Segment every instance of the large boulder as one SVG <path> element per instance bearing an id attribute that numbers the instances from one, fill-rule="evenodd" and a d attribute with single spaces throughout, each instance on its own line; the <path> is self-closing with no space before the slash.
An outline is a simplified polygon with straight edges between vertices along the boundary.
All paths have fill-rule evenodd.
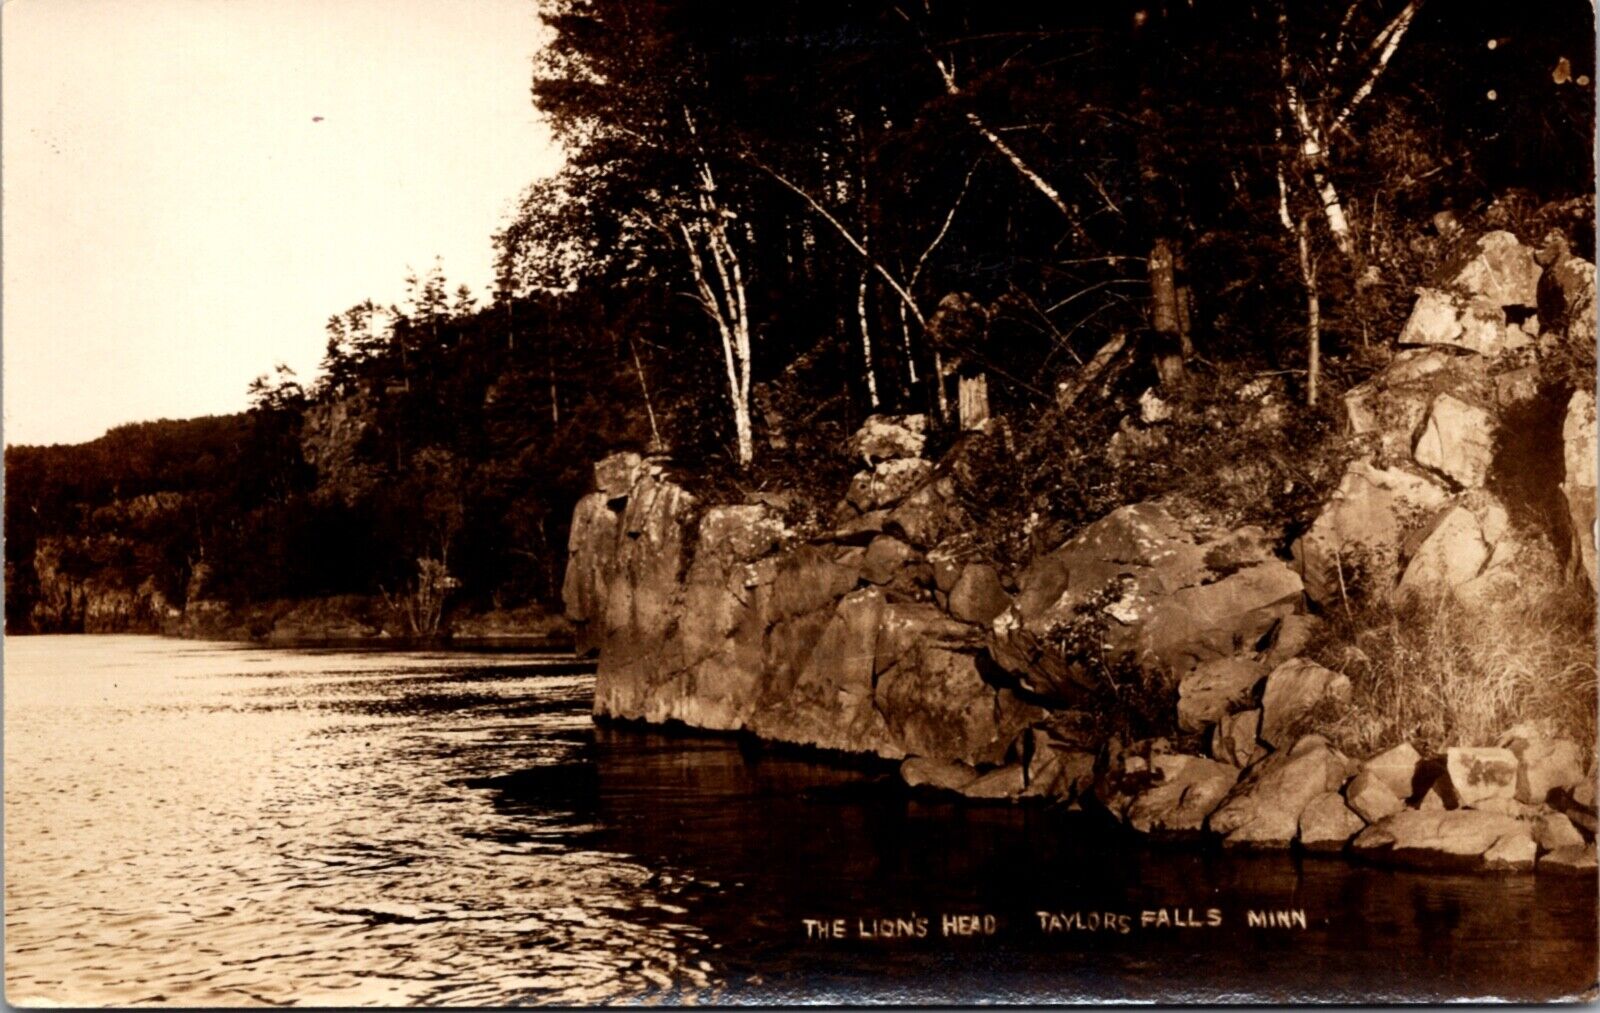
<path id="1" fill-rule="evenodd" d="M 1347 591 L 1357 580 L 1377 581 L 1385 591 L 1398 568 L 1401 547 L 1407 536 L 1425 526 L 1449 501 L 1447 489 L 1431 479 L 1399 468 L 1380 468 L 1362 460 L 1350 464 L 1336 492 L 1294 547 L 1308 597 L 1322 605 L 1339 601 L 1342 585 Z"/>
<path id="2" fill-rule="evenodd" d="M 1422 762 L 1422 756 L 1408 743 L 1401 743 L 1369 758 L 1361 763 L 1361 771 L 1379 779 L 1399 798 L 1403 800 L 1412 798 L 1417 792 L 1418 769 Z"/>
<path id="3" fill-rule="evenodd" d="M 1240 768 L 1249 767 L 1270 750 L 1258 739 L 1262 713 L 1260 707 L 1227 715 L 1220 720 L 1213 733 L 1211 750 L 1213 758 Z"/>
<path id="4" fill-rule="evenodd" d="M 1544 851 L 1553 851 L 1564 847 L 1583 846 L 1584 838 L 1567 816 L 1560 812 L 1542 812 L 1534 818 L 1531 829 L 1535 840 L 1539 848 Z"/>
<path id="5" fill-rule="evenodd" d="M 884 530 L 894 533 L 912 545 L 922 549 L 931 549 L 943 541 L 970 530 L 972 522 L 961 502 L 954 480 L 947 474 L 930 479 L 914 489 L 891 510 L 884 523 Z"/>
<path id="6" fill-rule="evenodd" d="M 1494 456 L 1494 418 L 1489 410 L 1445 392 L 1434 399 L 1413 452 L 1417 463 L 1446 476 L 1459 486 L 1472 488 L 1483 485 Z"/>
<path id="7" fill-rule="evenodd" d="M 1596 401 L 1592 391 L 1581 390 L 1574 393 L 1569 401 L 1563 426 L 1564 476 L 1561 487 L 1566 501 L 1572 540 L 1574 564 L 1579 564 L 1592 589 L 1597 587 L 1596 546 Z"/>
<path id="8" fill-rule="evenodd" d="M 1455 346 L 1492 359 L 1507 348 L 1508 327 L 1506 308 L 1529 309 L 1538 306 L 1541 269 L 1532 250 L 1522 245 L 1510 232 L 1500 231 L 1487 233 L 1446 269 L 1434 285 L 1418 289 L 1416 302 L 1398 340 L 1401 345 Z"/>
<path id="9" fill-rule="evenodd" d="M 1528 738 L 1513 735 L 1504 744 L 1517 760 L 1515 797 L 1523 803 L 1544 804 L 1554 792 L 1570 791 L 1585 782 L 1583 750 L 1575 743 L 1565 739 L 1537 737 Z"/>
<path id="10" fill-rule="evenodd" d="M 1468 297 L 1426 286 L 1417 290 L 1418 298 L 1397 342 L 1405 346 L 1452 346 L 1489 358 L 1499 356 L 1506 348 L 1508 326 L 1505 311 L 1491 300 L 1479 297 Z"/>
<path id="11" fill-rule="evenodd" d="M 766 666 L 769 677 L 763 696 L 747 718 L 747 728 L 760 737 L 842 751 L 869 752 L 895 759 L 914 754 L 972 762 L 972 757 L 919 743 L 909 748 L 891 732 L 876 700 L 874 660 L 879 628 L 887 610 L 881 590 L 870 588 L 849 593 L 819 614 L 820 629 L 810 615 L 786 622 L 784 631 L 769 638 Z"/>
<path id="12" fill-rule="evenodd" d="M 903 570 L 922 562 L 923 558 L 919 552 L 899 539 L 889 535 L 878 535 L 869 545 L 863 559 L 861 575 L 863 580 L 876 585 L 887 585 L 895 582 Z"/>
<path id="13" fill-rule="evenodd" d="M 1464 264 L 1455 271 L 1451 279 L 1451 287 L 1487 301 L 1498 307 L 1536 307 L 1538 303 L 1538 288 L 1542 270 L 1532 249 L 1522 245 L 1512 233 L 1500 230 L 1487 233 L 1479 238 Z"/>
<path id="14" fill-rule="evenodd" d="M 1275 749 L 1290 745 L 1295 740 L 1296 724 L 1326 701 L 1345 703 L 1349 702 L 1352 686 L 1348 677 L 1303 658 L 1286 662 L 1271 672 L 1267 679 L 1262 698 L 1262 718 L 1260 738 Z"/>
<path id="15" fill-rule="evenodd" d="M 1427 528 L 1418 547 L 1407 564 L 1395 591 L 1397 600 L 1416 598 L 1436 598 L 1456 590 L 1479 576 L 1490 562 L 1495 546 L 1505 535 L 1505 512 L 1496 506 L 1484 519 L 1463 505 L 1455 505 L 1440 514 Z"/>
<path id="16" fill-rule="evenodd" d="M 998 573 L 992 565 L 984 563 L 972 563 L 963 569 L 960 576 L 948 592 L 948 612 L 957 619 L 985 626 L 1009 607 L 1011 600 L 1000 581 Z"/>
<path id="17" fill-rule="evenodd" d="M 1408 810 L 1389 816 L 1370 826 L 1355 838 L 1351 845 L 1356 854 L 1373 861 L 1420 868 L 1484 869 L 1486 854 L 1498 844 L 1530 835 L 1527 826 L 1511 816 L 1468 809 L 1437 811 Z"/>
<path id="18" fill-rule="evenodd" d="M 1126 821 L 1140 832 L 1195 833 L 1202 829 L 1206 819 L 1237 781 L 1240 772 L 1235 767 L 1196 756 L 1177 754 L 1164 754 L 1151 758 L 1151 767 L 1155 777 L 1154 783 L 1135 798 L 1125 812 Z"/>
<path id="19" fill-rule="evenodd" d="M 1505 872 L 1528 872 L 1534 869 L 1538 847 L 1530 831 L 1525 827 L 1522 832 L 1506 834 L 1497 840 L 1483 855 L 1483 866 L 1486 871 Z"/>
<path id="20" fill-rule="evenodd" d="M 1223 836 L 1225 845 L 1263 848 L 1288 847 L 1298 835 L 1302 813 L 1315 798 L 1340 788 L 1348 772 L 1348 761 L 1319 736 L 1305 736 L 1291 749 L 1273 753 L 1250 768 L 1208 819 L 1209 830 Z"/>
<path id="21" fill-rule="evenodd" d="M 1183 731 L 1198 732 L 1220 721 L 1230 713 L 1249 705 L 1254 700 L 1254 690 L 1266 674 L 1266 669 L 1259 663 L 1248 658 L 1230 657 L 1202 662 L 1179 683 L 1178 715 L 1179 725 Z"/>
<path id="22" fill-rule="evenodd" d="M 1429 347 L 1402 349 L 1382 371 L 1345 393 L 1343 400 L 1349 433 L 1364 440 L 1383 466 L 1409 464 L 1422 425 L 1436 397 L 1448 394 L 1480 402 L 1498 388 L 1490 382 L 1484 360 L 1478 355 L 1464 355 L 1453 349 Z"/>
<path id="23" fill-rule="evenodd" d="M 1569 845 L 1553 850 L 1539 859 L 1537 868 L 1540 873 L 1550 873 L 1560 875 L 1587 876 L 1592 877 L 1597 868 L 1596 849 L 1594 843 L 1583 845 Z"/>
<path id="24" fill-rule="evenodd" d="M 1034 726 L 1025 732 L 1020 741 L 1027 771 L 1027 787 L 1023 795 L 1075 801 L 1093 786 L 1097 754 L 1087 747 L 1098 744 L 1098 735 L 1063 734 L 1061 729 L 1047 726 Z"/>
<path id="25" fill-rule="evenodd" d="M 846 497 L 848 502 L 862 513 L 893 506 L 932 476 L 934 466 L 930 461 L 912 457 L 880 461 L 870 469 L 859 472 L 853 478 Z"/>
<path id="26" fill-rule="evenodd" d="M 1321 619 L 1313 615 L 1301 613 L 1286 616 L 1280 620 L 1270 633 L 1267 644 L 1257 659 L 1266 670 L 1270 670 L 1307 652 L 1325 624 Z"/>
<path id="27" fill-rule="evenodd" d="M 1450 747 L 1446 754 L 1446 767 L 1450 782 L 1462 806 L 1478 807 L 1490 799 L 1515 799 L 1519 766 L 1516 756 L 1510 749 L 1491 747 Z"/>
<path id="28" fill-rule="evenodd" d="M 1035 558 L 1019 577 L 1019 592 L 1013 605 L 992 623 L 991 653 L 1002 666 L 1018 675 L 1029 690 L 1051 696 L 1071 696 L 1095 682 L 1086 660 L 1125 659 L 1168 677 L 1174 684 L 1199 663 L 1252 648 L 1280 617 L 1296 611 L 1302 593 L 1299 577 L 1270 552 L 1270 540 L 1261 529 L 1218 530 L 1195 518 L 1179 519 L 1161 502 L 1149 502 L 1119 508 L 1085 528 L 1058 549 Z"/>
<path id="29" fill-rule="evenodd" d="M 1344 797 L 1335 791 L 1328 791 L 1314 798 L 1301 813 L 1299 827 L 1299 841 L 1305 849 L 1315 852 L 1341 851 L 1353 837 L 1364 829 L 1366 824 L 1362 817 L 1347 805 Z"/>
<path id="30" fill-rule="evenodd" d="M 1399 795 L 1382 779 L 1370 770 L 1362 770 L 1346 786 L 1344 794 L 1351 809 L 1357 813 L 1368 823 L 1375 822 L 1405 808 L 1404 798 Z"/>

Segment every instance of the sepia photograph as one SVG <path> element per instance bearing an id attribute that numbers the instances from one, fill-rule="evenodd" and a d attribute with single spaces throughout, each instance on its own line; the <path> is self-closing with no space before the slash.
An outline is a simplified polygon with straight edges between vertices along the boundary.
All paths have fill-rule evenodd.
<path id="1" fill-rule="evenodd" d="M 3 998 L 17 1008 L 1186 1005 L 1591 1003 L 1600 998 L 1600 875 L 1597 871 L 1596 9 L 1593 0 L 1144 0 L 1036 5 L 927 0 L 11 0 L 0 7 L 0 335 L 3 339 Z"/>

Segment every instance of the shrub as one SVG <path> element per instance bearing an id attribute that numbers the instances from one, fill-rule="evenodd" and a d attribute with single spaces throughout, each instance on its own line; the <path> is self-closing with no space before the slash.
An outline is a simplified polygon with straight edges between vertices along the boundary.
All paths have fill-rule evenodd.
<path id="1" fill-rule="evenodd" d="M 1594 602 L 1585 584 L 1564 580 L 1553 553 L 1546 545 L 1525 549 L 1495 600 L 1469 607 L 1451 596 L 1397 605 L 1380 592 L 1350 600 L 1350 610 L 1330 609 L 1328 627 L 1309 653 L 1319 662 L 1352 678 L 1350 704 L 1309 715 L 1307 728 L 1323 732 L 1353 755 L 1366 755 L 1405 740 L 1427 755 L 1453 745 L 1488 745 L 1515 723 L 1528 720 L 1550 726 L 1581 744 L 1595 740 L 1596 687 Z"/>
<path id="2" fill-rule="evenodd" d="M 1131 652 L 1113 646 L 1111 624 L 1106 608 L 1122 598 L 1127 590 L 1120 581 L 1113 581 L 1074 605 L 1071 616 L 1052 625 L 1040 639 L 1091 688 L 1094 699 L 1085 710 L 1102 720 L 1101 733 L 1136 738 L 1175 734 L 1176 688 L 1160 671 L 1141 665 Z"/>

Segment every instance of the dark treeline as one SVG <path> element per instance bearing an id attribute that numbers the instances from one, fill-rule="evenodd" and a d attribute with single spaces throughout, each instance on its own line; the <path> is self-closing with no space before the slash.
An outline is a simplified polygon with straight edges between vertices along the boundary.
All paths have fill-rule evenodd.
<path id="1" fill-rule="evenodd" d="M 497 242 L 500 283 L 484 307 L 435 272 L 413 279 L 405 306 L 356 305 L 332 319 L 322 375 L 304 388 L 289 374 L 259 381 L 245 416 L 124 426 L 83 447 L 7 448 L 7 628 L 49 627 L 36 608 L 60 577 L 155 589 L 175 607 L 197 594 L 231 601 L 428 589 L 474 609 L 553 599 L 559 588 L 567 517 L 596 455 L 623 446 L 666 451 L 703 474 L 742 487 L 811 484 L 845 470 L 844 437 L 870 412 L 922 412 L 952 430 L 974 392 L 1020 429 L 1103 447 L 1115 417 L 1078 396 L 1090 376 L 1117 374 L 1134 394 L 1156 383 L 1168 399 L 1204 398 L 1213 373 L 1239 363 L 1283 377 L 1314 427 L 1334 392 L 1379 362 L 1420 282 L 1452 255 L 1451 239 L 1486 223 L 1536 239 L 1552 224 L 1569 230 L 1588 257 L 1589 225 L 1551 218 L 1550 203 L 1592 191 L 1593 11 L 1581 0 L 1518 6 L 1463 0 L 1057 4 L 1051 11 L 1004 4 L 550 0 L 540 6 L 550 36 L 535 65 L 531 97 L 569 153 L 566 169 L 530 188 Z M 1111 493 L 1063 470 L 1059 449 L 1027 451 L 993 487 L 1071 516 Z"/>

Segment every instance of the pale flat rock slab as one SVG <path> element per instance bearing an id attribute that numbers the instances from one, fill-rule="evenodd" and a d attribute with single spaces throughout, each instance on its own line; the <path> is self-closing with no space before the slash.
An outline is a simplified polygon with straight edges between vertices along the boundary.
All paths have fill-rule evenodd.
<path id="1" fill-rule="evenodd" d="M 1533 838 L 1526 829 L 1502 836 L 1483 855 L 1484 869 L 1488 871 L 1521 873 L 1533 871 L 1538 849 Z"/>
<path id="2" fill-rule="evenodd" d="M 1458 299 L 1447 292 L 1436 288 L 1424 287 L 1418 289 L 1416 302 L 1397 340 L 1399 345 L 1459 345 L 1462 332 L 1462 308 Z"/>
<path id="3" fill-rule="evenodd" d="M 1471 488 L 1482 485 L 1494 458 L 1494 420 L 1488 410 L 1444 392 L 1435 398 L 1413 451 L 1416 463 L 1445 475 L 1462 487 Z"/>
<path id="4" fill-rule="evenodd" d="M 1474 807 L 1490 799 L 1515 800 L 1519 763 L 1514 753 L 1509 749 L 1494 747 L 1450 747 L 1446 754 L 1446 769 L 1451 784 L 1462 806 Z"/>
<path id="5" fill-rule="evenodd" d="M 1268 677 L 1262 699 L 1261 739 L 1274 748 L 1281 748 L 1290 744 L 1295 722 L 1328 699 L 1342 703 L 1349 701 L 1352 686 L 1349 677 L 1302 658 L 1288 661 L 1274 669 Z"/>
<path id="6" fill-rule="evenodd" d="M 1343 796 L 1333 790 L 1315 797 L 1301 813 L 1299 827 L 1299 841 L 1305 849 L 1315 852 L 1334 852 L 1342 850 L 1354 836 L 1363 830 L 1367 824 L 1362 817 L 1348 806 Z"/>
<path id="7" fill-rule="evenodd" d="M 1026 787 L 1026 776 L 1022 764 L 1009 764 L 981 776 L 959 789 L 960 793 L 967 798 L 986 800 L 995 800 L 1016 798 L 1022 795 Z"/>
<path id="8" fill-rule="evenodd" d="M 1423 759 L 1415 748 L 1408 743 L 1402 743 L 1362 761 L 1361 768 L 1362 772 L 1371 774 L 1386 784 L 1395 795 L 1402 799 L 1409 799 L 1415 794 L 1417 770 Z"/>
<path id="9" fill-rule="evenodd" d="M 1513 817 L 1467 809 L 1445 811 L 1404 810 L 1373 824 L 1355 838 L 1351 846 L 1357 853 L 1369 859 L 1414 867 L 1482 868 L 1485 853 L 1504 837 L 1528 834 L 1524 825 Z"/>
<path id="10" fill-rule="evenodd" d="M 1436 521 L 1407 565 L 1395 592 L 1397 600 L 1415 597 L 1438 598 L 1476 579 L 1490 561 L 1493 550 L 1477 517 L 1464 506 L 1457 505 L 1450 508 Z"/>
<path id="11" fill-rule="evenodd" d="M 1374 823 L 1405 808 L 1404 800 L 1383 780 L 1371 771 L 1363 770 L 1345 787 L 1345 796 L 1350 807 L 1368 823 Z"/>

